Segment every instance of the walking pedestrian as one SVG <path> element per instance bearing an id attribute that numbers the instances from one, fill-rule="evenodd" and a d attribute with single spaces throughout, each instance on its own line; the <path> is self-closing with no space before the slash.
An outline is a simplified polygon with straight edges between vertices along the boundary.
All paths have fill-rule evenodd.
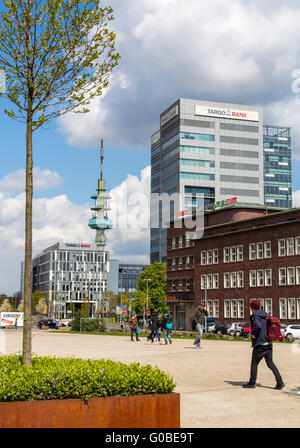
<path id="1" fill-rule="evenodd" d="M 163 331 L 165 343 L 167 345 L 169 340 L 169 343 L 172 344 L 172 340 L 170 336 L 170 332 L 172 328 L 173 324 L 171 316 L 170 317 L 168 313 L 164 313 L 164 315 L 161 323 L 161 327 Z"/>
<path id="2" fill-rule="evenodd" d="M 137 318 L 136 313 L 133 313 L 132 317 L 129 318 L 128 322 L 131 332 L 131 341 L 134 341 L 134 333 L 136 336 L 136 341 L 140 341 L 140 340 L 138 336 L 138 322 Z"/>
<path id="3" fill-rule="evenodd" d="M 157 311 L 152 311 L 150 318 L 149 327 L 151 331 L 151 337 L 152 345 L 154 341 L 154 337 L 156 337 L 159 343 L 160 344 L 161 344 L 159 330 L 159 318 L 156 312 Z"/>
<path id="4" fill-rule="evenodd" d="M 203 332 L 205 321 L 205 316 L 208 316 L 208 313 L 204 305 L 204 304 L 201 303 L 195 310 L 194 319 L 196 323 L 196 329 L 198 333 L 195 339 L 194 344 L 196 349 L 199 349 L 203 347 L 201 347 L 201 343 Z"/>
<path id="5" fill-rule="evenodd" d="M 276 380 L 276 384 L 275 388 L 280 390 L 285 386 L 281 376 L 276 366 L 273 361 L 273 346 L 272 342 L 268 341 L 267 322 L 267 313 L 261 308 L 261 304 L 259 300 L 254 300 L 250 302 L 250 307 L 252 311 L 252 315 L 250 316 L 252 345 L 253 349 L 252 356 L 249 382 L 243 385 L 244 388 L 255 388 L 256 384 L 258 365 L 264 357 L 268 367 L 274 375 Z"/>

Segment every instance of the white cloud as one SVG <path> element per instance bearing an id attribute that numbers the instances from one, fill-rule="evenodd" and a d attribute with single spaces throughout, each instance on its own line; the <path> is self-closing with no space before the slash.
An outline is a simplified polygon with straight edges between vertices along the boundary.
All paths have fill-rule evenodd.
<path id="1" fill-rule="evenodd" d="M 106 0 L 114 9 L 116 20 L 111 25 L 117 34 L 117 48 L 122 57 L 119 65 L 113 72 L 110 89 L 92 103 L 92 111 L 84 117 L 69 114 L 61 118 L 60 124 L 70 143 L 82 146 L 95 145 L 101 137 L 107 141 L 106 145 L 141 148 L 149 147 L 151 135 L 159 128 L 159 115 L 163 109 L 180 97 L 193 98 L 237 103 L 242 96 L 246 104 L 284 104 L 287 109 L 288 118 L 292 119 L 293 105 L 291 90 L 291 74 L 298 66 L 300 58 L 300 35 L 298 31 L 300 18 L 300 5 L 293 1 L 286 3 L 279 0 L 272 2 L 233 0 L 188 0 L 141 0 L 137 2 L 132 0 Z M 277 124 L 281 124 L 282 114 L 277 114 L 274 118 Z"/>
<path id="2" fill-rule="evenodd" d="M 300 190 L 296 190 L 298 191 L 293 192 L 293 207 L 300 207 Z"/>
<path id="3" fill-rule="evenodd" d="M 38 167 L 33 168 L 33 180 L 34 190 L 38 191 L 45 190 L 58 187 L 62 184 L 62 179 L 57 172 L 53 172 L 49 170 L 42 170 Z M 0 192 L 5 193 L 16 193 L 25 190 L 25 170 L 21 169 L 15 172 L 7 174 L 0 182 Z"/>

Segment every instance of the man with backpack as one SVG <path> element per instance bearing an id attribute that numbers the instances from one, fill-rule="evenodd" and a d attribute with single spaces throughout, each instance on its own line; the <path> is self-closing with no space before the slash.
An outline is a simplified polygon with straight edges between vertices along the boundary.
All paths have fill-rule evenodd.
<path id="1" fill-rule="evenodd" d="M 252 311 L 252 315 L 250 316 L 252 345 L 253 349 L 251 363 L 250 378 L 249 382 L 243 385 L 244 388 L 255 388 L 256 384 L 258 365 L 264 357 L 268 367 L 274 374 L 276 381 L 275 389 L 281 390 L 285 386 L 281 376 L 276 366 L 273 361 L 273 346 L 272 341 L 276 339 L 276 323 L 276 319 L 274 319 L 274 325 L 269 325 L 273 322 L 271 317 L 263 310 L 261 308 L 261 304 L 259 300 L 252 300 L 250 303 L 250 307 Z M 275 327 L 275 332 L 272 334 L 273 327 Z"/>
<path id="2" fill-rule="evenodd" d="M 167 345 L 169 340 L 169 343 L 172 344 L 172 340 L 170 336 L 170 332 L 173 326 L 172 318 L 170 317 L 168 313 L 164 313 L 164 315 L 161 323 L 161 327 L 163 331 L 164 335 L 165 343 Z"/>

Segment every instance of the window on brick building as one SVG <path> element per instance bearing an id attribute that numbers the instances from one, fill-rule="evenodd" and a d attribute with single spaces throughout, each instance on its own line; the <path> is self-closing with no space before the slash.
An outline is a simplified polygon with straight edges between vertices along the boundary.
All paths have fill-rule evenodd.
<path id="1" fill-rule="evenodd" d="M 186 279 L 186 291 L 190 291 L 190 279 Z"/>
<path id="2" fill-rule="evenodd" d="M 219 318 L 219 300 L 214 300 L 213 303 L 213 317 L 215 318 Z"/>
<path id="3" fill-rule="evenodd" d="M 175 249 L 176 247 L 176 238 L 172 238 L 172 249 Z"/>
<path id="4" fill-rule="evenodd" d="M 243 299 L 239 299 L 238 302 L 238 318 L 244 318 L 244 301 Z"/>
<path id="5" fill-rule="evenodd" d="M 174 271 L 176 268 L 176 260 L 174 257 L 172 260 L 172 270 Z"/>
<path id="6" fill-rule="evenodd" d="M 208 274 L 207 277 L 207 289 L 212 289 L 213 284 L 212 279 L 212 274 Z"/>
<path id="7" fill-rule="evenodd" d="M 296 255 L 300 255 L 300 237 L 296 237 L 295 240 L 295 251 Z"/>
<path id="8" fill-rule="evenodd" d="M 249 274 L 249 281 L 250 287 L 256 287 L 256 271 L 250 271 Z"/>
<path id="9" fill-rule="evenodd" d="M 180 269 L 180 271 L 183 267 L 183 263 L 182 258 L 179 258 L 178 261 L 178 269 Z"/>
<path id="10" fill-rule="evenodd" d="M 212 300 L 208 300 L 207 303 L 207 309 L 209 316 L 212 316 L 213 314 L 213 302 Z"/>
<path id="11" fill-rule="evenodd" d="M 225 247 L 223 250 L 223 262 L 225 263 L 229 263 L 230 259 L 230 251 L 229 247 Z"/>
<path id="12" fill-rule="evenodd" d="M 265 299 L 265 310 L 268 314 L 272 315 L 272 299 L 268 298 L 270 299 Z"/>
<path id="13" fill-rule="evenodd" d="M 207 253 L 207 265 L 211 265 L 213 262 L 213 252 L 212 250 L 208 250 Z"/>
<path id="14" fill-rule="evenodd" d="M 231 301 L 231 317 L 233 318 L 237 318 L 238 315 L 237 310 L 237 301 L 238 300 L 234 299 L 232 300 Z"/>
<path id="15" fill-rule="evenodd" d="M 296 284 L 299 285 L 300 285 L 300 266 L 296 267 Z"/>
<path id="16" fill-rule="evenodd" d="M 239 271 L 237 274 L 237 284 L 238 288 L 243 288 L 244 286 L 244 275 L 243 271 Z"/>
<path id="17" fill-rule="evenodd" d="M 227 289 L 230 287 L 230 280 L 229 273 L 224 273 L 224 288 Z"/>
<path id="18" fill-rule="evenodd" d="M 267 258 L 271 258 L 271 241 L 268 241 L 264 242 L 264 257 Z"/>
<path id="19" fill-rule="evenodd" d="M 244 246 L 241 245 L 237 246 L 237 261 L 243 261 L 243 247 Z"/>
<path id="20" fill-rule="evenodd" d="M 178 291 L 182 291 L 183 286 L 183 282 L 181 278 L 178 282 Z"/>
<path id="21" fill-rule="evenodd" d="M 297 305 L 296 304 L 297 308 L 297 319 L 300 319 L 300 299 L 299 297 L 296 301 Z"/>
<path id="22" fill-rule="evenodd" d="M 213 252 L 213 264 L 218 264 L 218 249 L 214 249 Z"/>
<path id="23" fill-rule="evenodd" d="M 279 285 L 281 286 L 286 285 L 286 268 L 279 268 Z"/>
<path id="24" fill-rule="evenodd" d="M 232 262 L 236 262 L 237 258 L 237 250 L 236 246 L 231 246 L 230 249 L 230 261 Z"/>
<path id="25" fill-rule="evenodd" d="M 279 318 L 282 319 L 287 319 L 287 309 L 286 298 L 280 298 L 279 303 Z"/>
<path id="26" fill-rule="evenodd" d="M 255 243 L 251 243 L 250 245 L 249 243 L 249 259 L 251 260 L 255 260 L 256 258 L 256 245 Z"/>
<path id="27" fill-rule="evenodd" d="M 202 266 L 206 265 L 206 253 L 207 252 L 203 251 L 201 253 L 201 264 Z"/>
<path id="28" fill-rule="evenodd" d="M 172 280 L 172 291 L 176 291 L 176 284 L 175 280 Z"/>
<path id="29" fill-rule="evenodd" d="M 202 291 L 204 289 L 206 289 L 206 275 L 202 275 L 201 278 L 201 287 Z"/>
<path id="30" fill-rule="evenodd" d="M 178 247 L 181 248 L 183 247 L 183 238 L 181 237 L 179 237 L 179 242 Z"/>
<path id="31" fill-rule="evenodd" d="M 237 284 L 237 273 L 235 272 L 231 272 L 230 275 L 230 287 L 232 288 L 236 288 Z"/>
<path id="32" fill-rule="evenodd" d="M 294 238 L 287 238 L 286 243 L 286 248 L 287 256 L 293 256 L 295 253 Z"/>
<path id="33" fill-rule="evenodd" d="M 188 257 L 190 256 L 186 257 L 186 269 L 189 269 L 190 267 L 190 257 Z"/>
<path id="34" fill-rule="evenodd" d="M 290 285 L 295 285 L 295 268 L 293 267 L 288 267 L 287 270 L 287 284 Z"/>
<path id="35" fill-rule="evenodd" d="M 285 239 L 282 239 L 278 240 L 278 256 L 281 257 L 285 256 L 286 254 L 286 250 Z"/>
<path id="36" fill-rule="evenodd" d="M 261 287 L 264 286 L 264 271 L 262 270 L 258 270 L 257 273 L 257 287 Z"/>
<path id="37" fill-rule="evenodd" d="M 263 242 L 259 242 L 258 244 L 257 242 L 257 259 L 263 259 L 264 257 L 264 244 Z"/>
<path id="38" fill-rule="evenodd" d="M 219 287 L 219 274 L 213 274 L 213 289 L 218 289 Z"/>
<path id="39" fill-rule="evenodd" d="M 272 284 L 272 271 L 271 269 L 267 269 L 266 271 L 265 269 L 265 286 L 271 286 Z"/>
<path id="40" fill-rule="evenodd" d="M 288 301 L 288 319 L 296 319 L 296 307 L 295 298 L 289 298 Z"/>
<path id="41" fill-rule="evenodd" d="M 230 300 L 225 300 L 224 303 L 224 318 L 230 318 Z"/>

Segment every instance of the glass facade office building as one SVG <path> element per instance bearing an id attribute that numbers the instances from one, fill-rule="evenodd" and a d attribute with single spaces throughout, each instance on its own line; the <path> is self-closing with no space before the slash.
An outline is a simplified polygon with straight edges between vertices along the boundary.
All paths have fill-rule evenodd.
<path id="1" fill-rule="evenodd" d="M 160 129 L 151 137 L 151 193 L 166 193 L 170 196 L 174 193 L 179 193 L 180 199 L 180 204 L 175 206 L 171 202 L 169 206 L 170 218 L 176 217 L 176 212 L 193 209 L 200 205 L 198 197 L 205 208 L 212 203 L 236 197 L 238 202 L 254 204 L 263 204 L 264 200 L 263 167 L 263 138 L 262 109 L 258 107 L 242 105 L 227 104 L 187 99 L 179 99 L 160 115 Z M 164 226 L 164 212 L 166 208 L 154 201 L 150 204 L 151 227 L 150 256 L 151 263 L 158 261 L 165 262 L 167 254 L 166 239 L 167 230 Z"/>
<path id="2" fill-rule="evenodd" d="M 264 133 L 264 183 L 265 205 L 276 206 L 290 208 L 292 207 L 292 172 L 291 149 L 291 128 L 275 126 L 264 125 L 263 129 Z"/>
<path id="3" fill-rule="evenodd" d="M 92 314 L 95 315 L 100 308 L 105 310 L 105 305 L 102 301 L 104 292 L 108 290 L 109 258 L 109 253 L 106 251 L 100 251 L 95 244 L 65 243 L 59 242 L 46 249 L 39 255 L 33 258 L 32 267 L 32 292 L 38 289 L 44 294 L 50 305 L 49 315 L 59 319 L 70 317 L 68 311 L 79 309 L 89 296 Z"/>

